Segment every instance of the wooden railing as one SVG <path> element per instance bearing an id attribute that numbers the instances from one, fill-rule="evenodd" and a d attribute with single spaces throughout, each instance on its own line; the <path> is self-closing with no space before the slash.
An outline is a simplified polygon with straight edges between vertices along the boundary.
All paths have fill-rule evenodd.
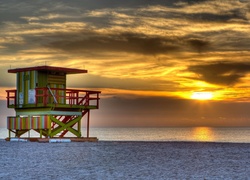
<path id="1" fill-rule="evenodd" d="M 35 97 L 34 105 L 38 107 L 41 103 L 44 107 L 50 104 L 54 104 L 54 106 L 60 105 L 69 105 L 71 108 L 73 105 L 88 106 L 96 106 L 96 108 L 99 108 L 99 102 L 100 96 L 99 98 L 100 91 L 79 90 L 73 89 L 52 88 L 46 87 L 42 87 L 44 88 L 35 88 Z M 15 108 L 19 105 L 17 99 L 17 91 L 15 90 L 6 90 L 7 94 L 7 107 L 10 107 L 10 105 L 14 105 Z M 27 104 L 29 104 L 24 102 L 23 105 Z"/>
<path id="2" fill-rule="evenodd" d="M 18 92 L 14 89 L 15 90 L 6 90 L 7 94 L 7 106 L 8 108 L 11 104 L 15 106 L 16 106 L 17 102 L 16 101 L 16 92 Z"/>

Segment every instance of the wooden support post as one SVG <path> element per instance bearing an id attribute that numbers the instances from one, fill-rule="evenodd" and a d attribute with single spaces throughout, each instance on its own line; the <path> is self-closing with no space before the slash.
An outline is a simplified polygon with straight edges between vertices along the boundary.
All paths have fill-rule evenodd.
<path id="1" fill-rule="evenodd" d="M 78 123 L 78 131 L 81 136 L 81 120 L 79 120 Z"/>
<path id="2" fill-rule="evenodd" d="M 40 129 L 40 138 L 42 138 L 42 129 Z"/>
<path id="3" fill-rule="evenodd" d="M 90 110 L 88 110 L 87 121 L 87 138 L 89 138 L 89 122 L 90 114 Z"/>
<path id="4" fill-rule="evenodd" d="M 49 123 L 48 136 L 50 139 L 51 135 L 51 127 L 52 129 L 51 124 L 51 118 L 52 116 L 50 114 L 49 119 Z"/>
<path id="5" fill-rule="evenodd" d="M 11 138 L 11 132 L 9 128 L 9 138 Z"/>

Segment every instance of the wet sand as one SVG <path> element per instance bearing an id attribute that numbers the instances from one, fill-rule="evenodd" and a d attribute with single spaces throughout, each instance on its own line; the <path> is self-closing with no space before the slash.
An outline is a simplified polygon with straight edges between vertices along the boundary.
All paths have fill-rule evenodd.
<path id="1" fill-rule="evenodd" d="M 250 179 L 250 143 L 214 143 L 192 142 L 121 142 L 109 141 L 90 142 L 52 143 L 24 142 L 6 142 L 0 139 L 0 179 L 127 179 L 192 179 Z"/>

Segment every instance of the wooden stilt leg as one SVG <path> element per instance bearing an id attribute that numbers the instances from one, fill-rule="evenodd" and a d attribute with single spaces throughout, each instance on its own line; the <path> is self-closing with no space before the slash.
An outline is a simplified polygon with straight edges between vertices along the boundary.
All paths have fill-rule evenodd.
<path id="1" fill-rule="evenodd" d="M 40 129 L 40 138 L 42 138 L 42 129 Z"/>
<path id="2" fill-rule="evenodd" d="M 87 138 L 89 138 L 89 122 L 90 114 L 88 109 L 87 122 Z"/>
<path id="3" fill-rule="evenodd" d="M 78 131 L 80 134 L 81 136 L 81 121 L 82 120 L 78 121 Z"/>

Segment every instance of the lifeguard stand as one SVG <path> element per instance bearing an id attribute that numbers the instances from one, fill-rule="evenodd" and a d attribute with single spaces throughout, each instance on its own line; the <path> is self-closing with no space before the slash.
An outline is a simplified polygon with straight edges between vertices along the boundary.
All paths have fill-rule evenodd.
<path id="1" fill-rule="evenodd" d="M 72 136 L 79 139 L 83 138 L 86 140 L 90 139 L 89 132 L 90 110 L 99 108 L 99 97 L 100 91 L 93 91 L 74 89 L 66 89 L 66 75 L 71 74 L 87 73 L 87 70 L 69 68 L 65 68 L 49 66 L 38 66 L 34 67 L 13 69 L 9 69 L 7 73 L 16 73 L 16 90 L 6 90 L 7 94 L 7 108 L 15 108 L 16 116 L 14 117 L 7 117 L 7 127 L 9 131 L 9 140 L 13 132 L 18 139 L 27 132 L 33 130 L 39 133 L 41 138 L 55 138 L 57 137 L 62 138 L 66 137 L 67 133 L 70 132 Z M 81 119 L 87 119 L 86 125 L 87 133 L 86 137 L 82 137 L 81 128 Z"/>

